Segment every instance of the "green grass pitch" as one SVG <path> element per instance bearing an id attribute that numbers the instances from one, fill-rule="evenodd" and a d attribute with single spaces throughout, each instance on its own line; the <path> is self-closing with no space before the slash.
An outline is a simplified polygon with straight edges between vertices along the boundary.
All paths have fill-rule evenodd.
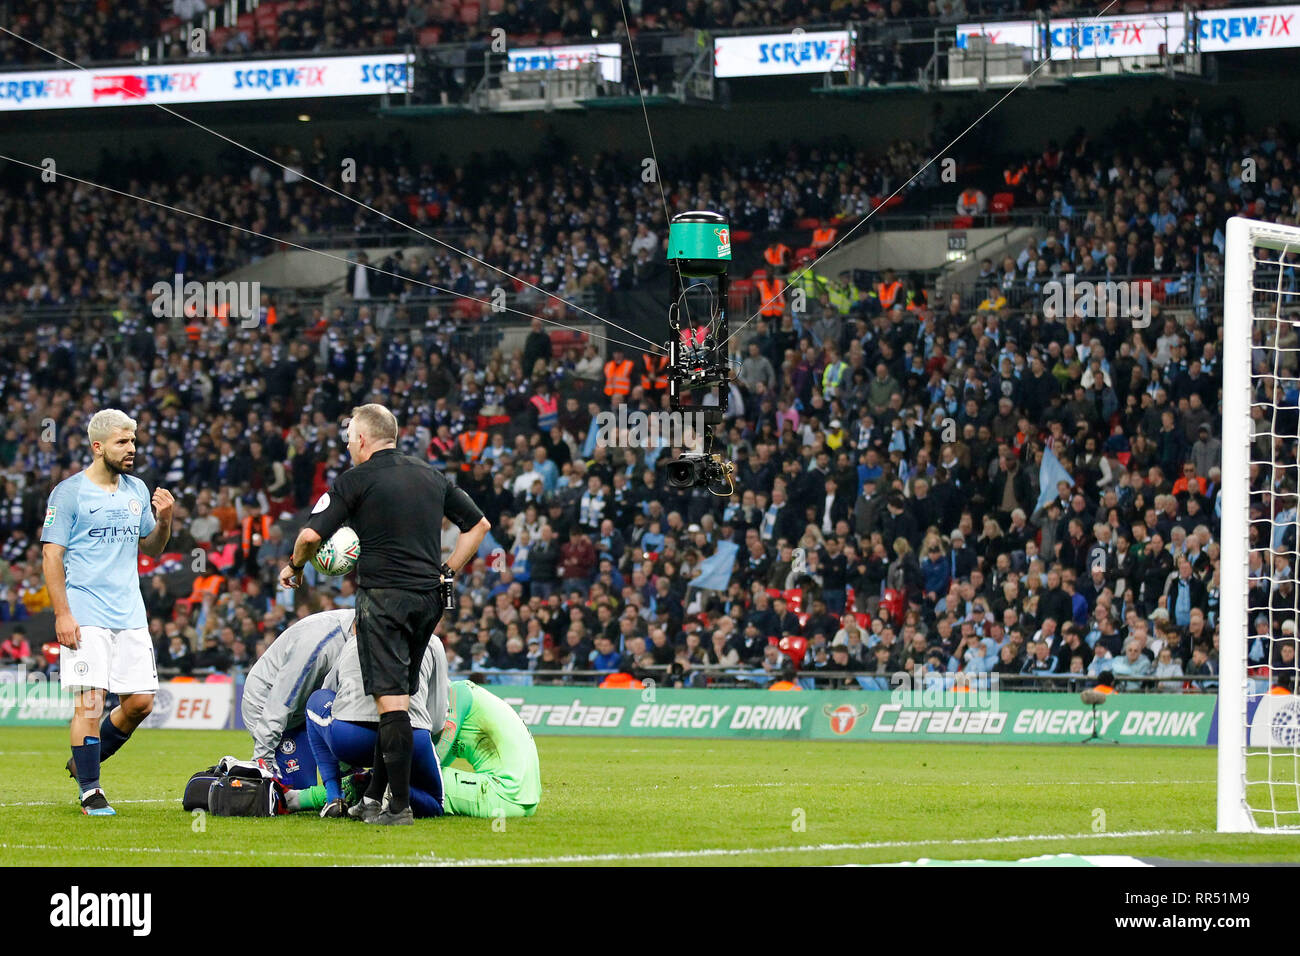
<path id="1" fill-rule="evenodd" d="M 189 775 L 227 753 L 246 754 L 249 738 L 238 732 L 144 731 L 105 765 L 104 785 L 119 814 L 114 818 L 83 818 L 63 765 L 68 753 L 65 729 L 0 730 L 0 866 L 497 864 L 772 865 L 899 862 L 919 859 L 1014 859 L 1052 853 L 1111 854 L 1213 861 L 1300 861 L 1300 836 L 1248 836 L 1215 834 L 1215 751 L 1119 747 L 829 743 L 539 737 L 544 790 L 539 812 L 532 819 L 495 821 L 458 818 L 418 821 L 414 827 L 383 829 L 307 815 L 256 820 L 195 817 L 180 810 L 179 797 Z"/>

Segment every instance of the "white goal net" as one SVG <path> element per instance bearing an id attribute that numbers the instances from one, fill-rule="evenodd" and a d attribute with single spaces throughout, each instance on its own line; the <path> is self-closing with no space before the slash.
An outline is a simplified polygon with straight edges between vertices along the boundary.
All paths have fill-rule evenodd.
<path id="1" fill-rule="evenodd" d="M 1233 832 L 1284 830 L 1300 832 L 1300 697 L 1296 696 L 1298 592 L 1297 496 L 1300 490 L 1297 438 L 1300 433 L 1300 229 L 1234 217 L 1227 228 L 1224 299 L 1223 460 L 1220 505 L 1222 527 L 1218 734 L 1218 830 Z"/>

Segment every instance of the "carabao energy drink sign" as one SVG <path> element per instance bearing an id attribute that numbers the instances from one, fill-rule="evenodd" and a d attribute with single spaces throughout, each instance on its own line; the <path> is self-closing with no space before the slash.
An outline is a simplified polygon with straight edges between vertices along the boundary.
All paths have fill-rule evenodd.
<path id="1" fill-rule="evenodd" d="M 69 691 L 62 689 L 57 678 L 51 679 L 42 672 L 24 673 L 20 670 L 0 670 L 0 726 L 17 724 L 40 725 L 64 725 L 71 719 L 74 709 L 74 695 Z"/>
<path id="2" fill-rule="evenodd" d="M 926 691 L 809 691 L 775 692 L 751 690 L 626 690 L 512 686 L 498 690 L 533 733 L 565 735 L 828 740 L 939 740 L 1030 743 L 1076 742 L 1094 733 L 1093 711 L 1072 694 L 1017 692 L 993 693 Z M 1217 697 L 1210 695 L 1114 694 L 1096 712 L 1096 728 L 1101 737 L 1125 743 L 1193 746 L 1210 743 Z"/>

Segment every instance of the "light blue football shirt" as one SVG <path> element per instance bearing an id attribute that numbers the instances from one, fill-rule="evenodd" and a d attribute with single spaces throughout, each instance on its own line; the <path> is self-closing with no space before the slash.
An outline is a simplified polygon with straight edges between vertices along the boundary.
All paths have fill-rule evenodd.
<path id="1" fill-rule="evenodd" d="M 81 472 L 60 482 L 49 497 L 41 541 L 65 546 L 64 565 L 69 606 L 79 626 L 97 626 L 116 629 L 147 627 L 147 618 L 139 583 L 138 560 L 138 540 L 152 532 L 156 524 L 146 484 L 135 476 L 121 475 L 115 493 L 96 486 Z"/>

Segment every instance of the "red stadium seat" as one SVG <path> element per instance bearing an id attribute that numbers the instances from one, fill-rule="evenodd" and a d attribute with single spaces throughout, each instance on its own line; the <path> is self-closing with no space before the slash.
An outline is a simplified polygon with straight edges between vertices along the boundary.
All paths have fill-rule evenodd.
<path id="1" fill-rule="evenodd" d="M 480 18 L 481 8 L 479 4 L 475 2 L 462 5 L 459 11 L 459 18 L 462 23 L 469 25 L 475 25 L 479 23 Z"/>
<path id="2" fill-rule="evenodd" d="M 488 0 L 487 7 L 489 13 L 496 14 L 503 12 L 505 5 L 505 0 Z"/>
<path id="3" fill-rule="evenodd" d="M 1122 9 L 1122 13 L 1139 13 L 1146 12 L 1147 8 L 1147 4 L 1146 0 L 1125 0 Z"/>
<path id="4" fill-rule="evenodd" d="M 159 22 L 159 33 L 164 36 L 168 35 L 179 28 L 182 22 L 179 17 L 169 17 Z"/>
<path id="5" fill-rule="evenodd" d="M 565 41 L 562 32 L 556 31 L 546 33 L 542 36 L 541 41 L 543 45 L 560 45 Z"/>
<path id="6" fill-rule="evenodd" d="M 422 47 L 434 46 L 439 43 L 441 35 L 441 29 L 437 27 L 427 27 L 419 31 L 418 38 L 418 44 Z"/>
<path id="7" fill-rule="evenodd" d="M 249 13 L 239 15 L 236 21 L 236 27 L 239 31 L 247 33 L 250 38 L 255 34 L 257 26 L 256 21 L 255 14 Z"/>
<path id="8" fill-rule="evenodd" d="M 821 224 L 817 218 L 806 217 L 798 220 L 795 225 L 797 229 L 804 230 L 815 230 L 819 228 Z"/>
<path id="9" fill-rule="evenodd" d="M 783 597 L 783 593 L 780 589 L 774 588 L 766 588 L 766 594 L 773 599 Z"/>
<path id="10" fill-rule="evenodd" d="M 957 216 L 952 221 L 951 229 L 960 230 L 973 228 L 974 224 L 974 218 L 969 216 Z"/>
<path id="11" fill-rule="evenodd" d="M 798 613 L 802 610 L 802 602 L 803 598 L 802 589 L 796 588 L 786 590 L 783 594 L 791 611 Z"/>
<path id="12" fill-rule="evenodd" d="M 396 45 L 397 39 L 397 31 L 392 29 L 387 29 L 380 32 L 380 45 L 386 47 L 391 47 Z"/>
<path id="13" fill-rule="evenodd" d="M 214 28 L 209 33 L 207 39 L 207 45 L 209 50 L 215 52 L 219 52 L 224 44 L 231 35 L 233 31 L 228 28 Z"/>
<path id="14" fill-rule="evenodd" d="M 753 239 L 753 233 L 748 230 L 734 230 L 730 233 L 733 244 L 748 242 Z"/>

